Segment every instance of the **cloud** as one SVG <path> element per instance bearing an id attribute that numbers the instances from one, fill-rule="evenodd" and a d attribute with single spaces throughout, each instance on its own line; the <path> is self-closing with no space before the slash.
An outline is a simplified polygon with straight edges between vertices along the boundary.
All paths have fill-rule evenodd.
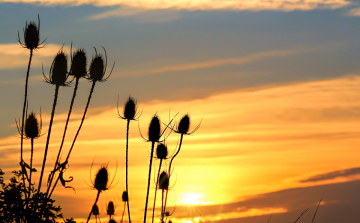
<path id="1" fill-rule="evenodd" d="M 348 6 L 352 2 L 344 0 L 310 0 L 306 1 L 300 0 L 270 0 L 266 1 L 260 0 L 245 0 L 241 1 L 229 0 L 220 1 L 214 0 L 175 0 L 171 1 L 153 0 L 139 0 L 135 1 L 131 0 L 111 0 L 107 1 L 95 0 L 61 0 L 57 1 L 45 0 L 6 0 L 3 2 L 39 3 L 45 5 L 61 5 L 65 4 L 70 5 L 76 5 L 91 4 L 102 7 L 105 6 L 123 6 L 148 10 L 164 9 L 187 10 L 250 10 L 254 11 L 261 10 L 279 10 L 283 11 L 302 10 L 327 9 L 334 9 Z"/>
<path id="2" fill-rule="evenodd" d="M 307 179 L 299 181 L 304 183 L 309 182 L 316 182 L 320 181 L 331 180 L 340 177 L 349 177 L 351 176 L 360 174 L 360 167 L 356 167 L 358 168 L 353 168 L 341 170 L 331 172 L 323 174 L 316 175 Z"/>
<path id="3" fill-rule="evenodd" d="M 352 9 L 346 13 L 346 15 L 351 16 L 360 16 L 360 8 L 354 8 Z"/>
<path id="4" fill-rule="evenodd" d="M 8 69 L 23 68 L 25 63 L 27 65 L 29 58 L 29 50 L 22 48 L 17 42 L 12 44 L 0 44 L 0 69 Z M 70 46 L 65 46 L 54 44 L 47 44 L 44 48 L 34 51 L 34 56 L 32 60 L 32 66 L 36 67 L 40 67 L 44 64 L 47 64 L 55 57 L 57 52 L 62 48 L 68 53 L 70 52 Z"/>

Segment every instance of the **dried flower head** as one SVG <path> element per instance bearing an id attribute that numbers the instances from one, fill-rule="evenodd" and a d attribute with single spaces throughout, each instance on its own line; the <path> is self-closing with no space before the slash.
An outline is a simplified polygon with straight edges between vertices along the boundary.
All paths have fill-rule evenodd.
<path id="1" fill-rule="evenodd" d="M 114 204 L 111 200 L 108 204 L 107 209 L 107 215 L 114 215 L 115 213 L 115 209 Z"/>
<path id="2" fill-rule="evenodd" d="M 87 59 L 86 54 L 84 49 L 79 49 L 73 54 L 72 58 L 70 71 L 69 75 L 71 75 L 77 78 L 79 78 L 86 77 L 87 73 Z"/>
<path id="3" fill-rule="evenodd" d="M 103 191 L 110 189 L 115 178 L 116 172 L 114 176 L 114 177 L 110 183 L 109 182 L 109 177 L 108 168 L 107 164 L 103 166 L 96 172 L 95 179 L 96 180 L 92 181 L 92 187 L 100 192 Z"/>
<path id="4" fill-rule="evenodd" d="M 111 71 L 108 77 L 104 78 L 106 72 L 107 64 L 107 56 L 105 48 L 103 48 L 105 53 L 105 60 L 104 62 L 104 57 L 102 54 L 98 53 L 97 52 L 96 48 L 94 48 L 95 50 L 95 55 L 92 59 L 89 70 L 89 79 L 94 82 L 99 81 L 99 82 L 103 82 L 107 80 L 110 76 L 112 72 L 114 65 L 113 66 Z"/>
<path id="5" fill-rule="evenodd" d="M 57 54 L 54 59 L 51 66 L 50 70 L 49 77 L 46 77 L 43 72 L 43 74 L 45 78 L 45 81 L 48 83 L 59 86 L 66 86 L 70 83 L 66 81 L 68 77 L 67 66 L 67 57 L 62 49 L 57 53 Z"/>
<path id="6" fill-rule="evenodd" d="M 41 43 L 40 42 L 40 19 L 38 14 L 38 26 L 36 23 L 32 22 L 27 22 L 23 31 L 24 39 L 24 44 L 20 39 L 20 35 L 18 32 L 18 41 L 22 47 L 32 50 L 42 47 L 41 46 L 45 40 Z"/>
<path id="7" fill-rule="evenodd" d="M 99 215 L 99 209 L 97 205 L 98 204 L 94 204 L 92 208 L 92 214 L 96 216 Z"/>
<path id="8" fill-rule="evenodd" d="M 128 200 L 128 194 L 125 190 L 122 195 L 122 200 L 123 202 L 127 202 Z"/>
<path id="9" fill-rule="evenodd" d="M 39 137 L 41 133 L 41 121 L 39 127 L 39 123 L 33 112 L 31 112 L 29 116 L 27 118 L 25 122 L 25 134 L 26 138 L 34 139 Z"/>
<path id="10" fill-rule="evenodd" d="M 190 125 L 190 119 L 189 115 L 184 115 L 182 119 L 180 121 L 178 125 L 177 132 L 182 133 L 180 134 L 184 134 L 188 133 Z"/>
<path id="11" fill-rule="evenodd" d="M 159 186 L 158 188 L 162 190 L 168 190 L 169 186 L 169 178 L 168 174 L 164 171 L 163 171 L 160 176 L 159 179 Z"/>
<path id="12" fill-rule="evenodd" d="M 109 223 L 116 223 L 115 219 L 113 218 L 114 219 L 110 219 Z"/>
<path id="13" fill-rule="evenodd" d="M 157 146 L 156 151 L 156 155 L 158 159 L 166 159 L 166 158 L 168 154 L 168 149 L 166 145 L 162 143 L 159 143 Z"/>
<path id="14" fill-rule="evenodd" d="M 120 114 L 118 109 L 118 114 L 120 118 L 128 120 L 137 120 L 140 115 L 138 115 L 137 110 L 137 104 L 136 100 L 129 96 L 129 97 L 126 103 L 125 104 L 124 109 L 124 113 L 122 117 Z"/>
<path id="15" fill-rule="evenodd" d="M 160 120 L 157 115 L 154 115 L 150 123 L 148 131 L 148 140 L 152 142 L 158 142 L 161 136 L 161 129 Z"/>

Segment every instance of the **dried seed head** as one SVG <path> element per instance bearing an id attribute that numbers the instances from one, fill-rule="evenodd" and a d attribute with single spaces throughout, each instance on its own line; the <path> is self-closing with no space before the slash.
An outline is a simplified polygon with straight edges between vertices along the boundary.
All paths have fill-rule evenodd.
<path id="1" fill-rule="evenodd" d="M 148 137 L 149 141 L 154 142 L 158 142 L 161 136 L 161 130 L 160 121 L 157 115 L 154 115 L 149 126 Z"/>
<path id="2" fill-rule="evenodd" d="M 109 223 L 116 223 L 115 219 L 110 219 Z"/>
<path id="3" fill-rule="evenodd" d="M 27 118 L 25 124 L 25 136 L 28 138 L 32 139 L 36 138 L 40 136 L 40 130 L 39 126 L 38 121 L 35 116 L 35 114 L 31 112 L 29 116 Z"/>
<path id="4" fill-rule="evenodd" d="M 78 49 L 74 54 L 71 64 L 70 74 L 68 75 L 71 75 L 77 78 L 85 77 L 87 73 L 86 67 L 87 65 L 87 61 L 86 54 L 84 50 L 85 49 Z"/>
<path id="5" fill-rule="evenodd" d="M 162 143 L 159 143 L 157 146 L 156 151 L 156 155 L 158 159 L 165 159 L 167 157 L 168 153 L 168 151 L 167 146 Z"/>
<path id="6" fill-rule="evenodd" d="M 124 115 L 125 119 L 132 120 L 134 120 L 136 113 L 137 109 L 137 105 L 135 100 L 131 97 L 129 97 L 125 105 L 124 110 Z"/>
<path id="7" fill-rule="evenodd" d="M 125 190 L 122 195 L 122 198 L 123 202 L 127 202 L 128 200 L 128 194 Z"/>
<path id="8" fill-rule="evenodd" d="M 90 79 L 93 81 L 101 81 L 103 78 L 105 74 L 105 69 L 103 56 L 99 54 L 96 54 L 94 58 L 92 60 L 89 71 L 90 75 Z"/>
<path id="9" fill-rule="evenodd" d="M 34 22 L 30 22 L 26 27 L 24 33 L 24 37 L 25 47 L 31 50 L 36 49 L 39 45 L 40 39 L 39 34 L 39 30 L 37 26 Z"/>
<path id="10" fill-rule="evenodd" d="M 168 223 L 172 223 L 171 219 L 170 221 L 169 219 Z"/>
<path id="11" fill-rule="evenodd" d="M 97 173 L 95 178 L 94 187 L 96 189 L 99 191 L 107 190 L 108 178 L 108 172 L 107 167 L 102 167 Z"/>
<path id="12" fill-rule="evenodd" d="M 92 214 L 96 216 L 99 215 L 99 209 L 97 205 L 95 203 L 92 208 Z"/>
<path id="13" fill-rule="evenodd" d="M 63 51 L 61 51 L 63 50 L 59 51 L 53 61 L 50 71 L 50 77 L 48 81 L 49 83 L 60 86 L 64 86 L 66 85 L 67 73 L 67 57 Z"/>
<path id="14" fill-rule="evenodd" d="M 115 211 L 114 203 L 111 201 L 108 203 L 107 210 L 107 215 L 114 215 Z"/>
<path id="15" fill-rule="evenodd" d="M 168 174 L 164 171 L 163 171 L 160 176 L 159 181 L 159 189 L 164 190 L 168 190 L 169 184 L 169 179 Z"/>
<path id="16" fill-rule="evenodd" d="M 189 130 L 190 123 L 190 119 L 189 115 L 185 115 L 180 121 L 178 125 L 178 127 L 177 132 L 183 134 L 187 134 Z"/>

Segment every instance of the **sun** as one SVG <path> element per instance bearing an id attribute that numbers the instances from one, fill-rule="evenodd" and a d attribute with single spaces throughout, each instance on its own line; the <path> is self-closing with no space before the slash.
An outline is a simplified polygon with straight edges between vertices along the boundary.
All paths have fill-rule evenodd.
<path id="1" fill-rule="evenodd" d="M 200 204 L 201 202 L 201 200 L 203 196 L 202 194 L 194 193 L 186 193 L 182 195 L 181 203 L 189 205 Z"/>

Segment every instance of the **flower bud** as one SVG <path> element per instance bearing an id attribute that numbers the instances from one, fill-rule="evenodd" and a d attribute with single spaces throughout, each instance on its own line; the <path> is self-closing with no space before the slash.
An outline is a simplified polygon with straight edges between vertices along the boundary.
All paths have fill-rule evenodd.
<path id="1" fill-rule="evenodd" d="M 38 27 L 37 26 L 35 23 L 31 22 L 26 26 L 24 33 L 24 37 L 25 47 L 31 50 L 36 49 L 39 45 L 40 40 Z"/>
<path id="2" fill-rule="evenodd" d="M 125 119 L 132 120 L 134 120 L 136 114 L 137 108 L 136 101 L 131 97 L 129 97 L 125 105 L 124 111 L 124 115 Z"/>
<path id="3" fill-rule="evenodd" d="M 164 171 L 163 171 L 160 176 L 159 179 L 159 189 L 164 190 L 168 190 L 169 184 L 169 179 L 168 174 Z"/>
<path id="4" fill-rule="evenodd" d="M 111 201 L 108 203 L 107 210 L 107 215 L 114 215 L 115 211 L 114 203 Z"/>
<path id="5" fill-rule="evenodd" d="M 178 125 L 178 127 L 177 132 L 183 134 L 184 134 L 188 133 L 190 124 L 190 119 L 189 115 L 185 115 L 180 121 Z"/>
<path id="6" fill-rule="evenodd" d="M 102 167 L 97 173 L 96 175 L 94 184 L 94 188 L 98 190 L 98 191 L 107 190 L 108 176 L 108 171 L 106 167 Z"/>
<path id="7" fill-rule="evenodd" d="M 64 86 L 67 78 L 67 57 L 64 53 L 63 51 L 60 51 L 55 57 L 51 67 L 50 74 L 50 83 L 55 85 Z"/>
<path id="8" fill-rule="evenodd" d="M 92 60 L 89 71 L 90 75 L 90 79 L 93 81 L 101 81 L 105 73 L 105 69 L 104 62 L 102 55 L 96 54 L 94 58 Z"/>
<path id="9" fill-rule="evenodd" d="M 157 146 L 156 151 L 156 155 L 158 159 L 164 159 L 166 158 L 168 154 L 168 150 L 166 146 L 167 145 L 165 145 L 161 143 L 160 142 Z"/>
<path id="10" fill-rule="evenodd" d="M 128 194 L 125 190 L 122 195 L 122 200 L 123 202 L 127 202 L 128 200 Z"/>
<path id="11" fill-rule="evenodd" d="M 99 215 L 99 209 L 97 205 L 95 203 L 92 208 L 92 214 L 96 216 Z"/>
<path id="12" fill-rule="evenodd" d="M 34 113 L 30 113 L 30 114 L 26 120 L 25 125 L 25 136 L 28 138 L 33 139 L 39 137 L 40 133 L 39 132 L 39 127 L 38 122 L 36 118 Z"/>
<path id="13" fill-rule="evenodd" d="M 85 77 L 87 73 L 86 67 L 87 65 L 87 61 L 86 54 L 84 50 L 85 49 L 78 49 L 74 54 L 71 65 L 70 74 L 71 75 L 77 78 Z"/>
<path id="14" fill-rule="evenodd" d="M 154 115 L 149 126 L 148 137 L 149 141 L 154 142 L 158 142 L 161 136 L 161 130 L 160 121 L 157 115 Z"/>

